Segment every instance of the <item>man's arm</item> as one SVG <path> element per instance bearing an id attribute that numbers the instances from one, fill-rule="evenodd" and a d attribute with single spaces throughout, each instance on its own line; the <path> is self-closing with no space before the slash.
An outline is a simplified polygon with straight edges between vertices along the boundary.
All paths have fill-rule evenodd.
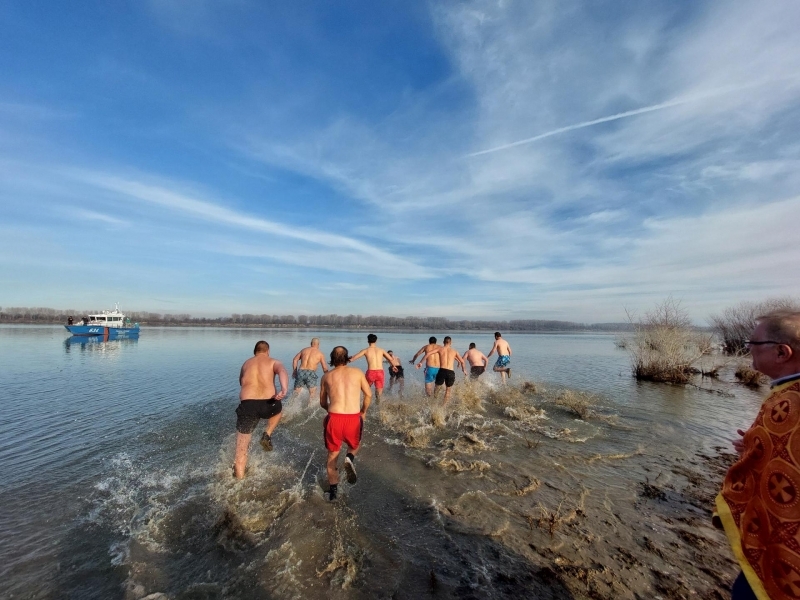
<path id="1" fill-rule="evenodd" d="M 279 361 L 275 361 L 274 372 L 278 374 L 281 389 L 282 390 L 275 395 L 275 400 L 281 400 L 285 397 L 288 390 L 288 374 L 283 364 Z"/>
<path id="2" fill-rule="evenodd" d="M 484 367 L 488 367 L 489 361 L 487 357 L 481 353 L 481 359 L 482 359 L 484 364 L 483 365 Z"/>
<path id="3" fill-rule="evenodd" d="M 319 401 L 320 405 L 324 410 L 328 411 L 328 400 L 327 381 L 327 377 L 323 374 L 320 385 L 320 397 Z"/>
<path id="4" fill-rule="evenodd" d="M 425 353 L 427 346 L 423 346 L 418 352 L 414 354 L 413 358 L 408 362 L 413 365 L 419 355 Z"/>
<path id="5" fill-rule="evenodd" d="M 302 353 L 302 349 L 301 351 L 297 353 L 292 362 L 293 372 L 294 373 L 296 373 L 297 369 L 297 364 L 300 359 Z"/>
<path id="6" fill-rule="evenodd" d="M 321 351 L 318 351 L 319 355 L 320 363 L 322 367 L 324 373 L 328 373 L 329 369 L 325 360 L 325 358 L 324 353 L 323 355 Z"/>
<path id="7" fill-rule="evenodd" d="M 424 354 L 424 355 L 420 360 L 420 361 L 416 366 L 417 369 L 419 369 L 424 361 L 430 356 L 433 354 L 438 353 L 438 350 L 434 350 L 433 352 L 429 352 Z"/>
<path id="8" fill-rule="evenodd" d="M 491 356 L 494 352 L 497 346 L 497 340 L 495 340 L 495 341 L 492 348 L 488 354 L 487 357 Z"/>
<path id="9" fill-rule="evenodd" d="M 371 402 L 372 392 L 370 387 L 365 377 L 362 372 L 360 386 L 361 384 L 361 392 L 363 393 L 363 397 L 362 408 L 360 412 L 362 419 L 364 419 Z"/>
<path id="10" fill-rule="evenodd" d="M 365 356 L 366 352 L 367 349 L 363 349 L 355 355 L 351 357 L 350 358 L 349 356 L 348 363 L 353 362 L 358 359 L 364 356 Z"/>
<path id="11" fill-rule="evenodd" d="M 511 356 L 512 354 L 512 350 L 510 346 L 510 345 L 507 344 L 508 351 L 508 355 Z"/>
<path id="12" fill-rule="evenodd" d="M 239 382 L 240 388 L 242 385 L 243 377 L 244 373 L 244 365 L 240 368 Z"/>
<path id="13" fill-rule="evenodd" d="M 460 363 L 462 370 L 466 376 L 466 368 L 464 359 L 463 359 L 459 353 L 456 353 L 455 356 L 456 360 Z"/>

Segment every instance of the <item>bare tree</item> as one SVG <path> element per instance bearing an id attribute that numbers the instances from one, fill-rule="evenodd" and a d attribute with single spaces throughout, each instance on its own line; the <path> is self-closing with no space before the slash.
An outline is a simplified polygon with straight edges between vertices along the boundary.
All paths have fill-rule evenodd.
<path id="1" fill-rule="evenodd" d="M 760 302 L 741 302 L 735 306 L 724 309 L 721 314 L 711 316 L 709 320 L 711 327 L 721 340 L 725 352 L 729 354 L 743 354 L 747 352 L 745 344 L 756 325 L 757 317 L 775 310 L 800 310 L 800 300 L 790 297 L 781 297 L 768 299 Z"/>

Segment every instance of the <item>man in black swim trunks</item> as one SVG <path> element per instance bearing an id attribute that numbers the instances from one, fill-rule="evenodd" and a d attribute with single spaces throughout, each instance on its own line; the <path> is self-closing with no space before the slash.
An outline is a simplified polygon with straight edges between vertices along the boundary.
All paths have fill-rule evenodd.
<path id="1" fill-rule="evenodd" d="M 459 363 L 465 376 L 466 372 L 465 363 L 459 352 L 451 346 L 451 336 L 446 336 L 443 341 L 444 345 L 425 355 L 416 366 L 418 370 L 421 366 L 422 362 L 427 358 L 429 354 L 438 354 L 440 365 L 441 365 L 435 379 L 435 385 L 434 396 L 438 397 L 439 390 L 443 384 L 446 388 L 444 399 L 445 406 L 450 399 L 452 386 L 455 384 L 455 372 L 452 367 L 456 361 Z"/>
<path id="2" fill-rule="evenodd" d="M 234 475 L 238 480 L 244 477 L 248 454 L 248 449 L 252 434 L 262 417 L 268 421 L 260 442 L 265 451 L 272 451 L 271 435 L 281 418 L 282 401 L 288 391 L 288 374 L 282 363 L 269 356 L 269 344 L 265 341 L 258 341 L 254 349 L 254 356 L 246 361 L 241 368 L 239 380 L 241 388 L 239 397 L 240 403 L 236 411 L 237 417 L 237 430 Z M 278 376 L 281 390 L 277 393 L 274 380 Z"/>
<path id="3" fill-rule="evenodd" d="M 389 365 L 389 371 L 390 379 L 388 391 L 391 392 L 394 384 L 398 381 L 399 389 L 399 396 L 402 397 L 404 388 L 404 371 L 401 359 L 395 356 L 391 350 L 386 352 L 392 357 L 392 361 Z"/>
<path id="4" fill-rule="evenodd" d="M 475 343 L 470 343 L 468 351 L 463 354 L 463 359 L 469 363 L 471 367 L 470 374 L 470 378 L 474 380 L 479 378 L 484 372 L 487 365 L 488 367 L 488 358 L 481 352 L 477 349 Z"/>

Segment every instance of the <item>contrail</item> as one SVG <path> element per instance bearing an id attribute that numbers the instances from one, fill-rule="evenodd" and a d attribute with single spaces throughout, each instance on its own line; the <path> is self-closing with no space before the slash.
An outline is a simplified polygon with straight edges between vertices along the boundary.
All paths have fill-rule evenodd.
<path id="1" fill-rule="evenodd" d="M 467 154 L 466 157 L 473 157 L 495 152 L 530 143 L 566 132 L 592 126 L 599 124 L 681 105 L 749 88 L 785 81 L 795 82 L 799 79 L 797 75 L 768 80 L 764 80 L 743 85 L 729 86 L 693 96 L 678 98 L 661 103 L 600 118 L 560 128 L 525 139 L 506 144 L 489 149 Z"/>
<path id="2" fill-rule="evenodd" d="M 684 99 L 677 99 L 654 105 L 611 115 L 593 120 L 571 125 L 556 129 L 542 134 L 489 149 L 467 154 L 468 157 L 474 157 L 526 144 L 566 132 L 620 119 L 659 110 L 684 104 L 697 100 L 699 98 L 686 98 Z"/>

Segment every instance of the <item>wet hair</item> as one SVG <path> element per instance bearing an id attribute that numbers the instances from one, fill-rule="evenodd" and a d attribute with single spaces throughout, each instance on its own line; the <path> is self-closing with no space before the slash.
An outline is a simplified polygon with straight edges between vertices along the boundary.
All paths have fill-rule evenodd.
<path id="1" fill-rule="evenodd" d="M 497 339 L 501 338 L 501 333 L 499 332 L 495 332 L 494 336 L 496 340 Z"/>
<path id="2" fill-rule="evenodd" d="M 435 344 L 437 342 L 437 338 L 432 336 L 432 337 L 429 338 L 429 343 L 431 344 Z"/>
<path id="3" fill-rule="evenodd" d="M 369 334 L 367 338 L 368 343 L 372 344 L 377 342 L 377 335 L 373 334 Z"/>
<path id="4" fill-rule="evenodd" d="M 451 342 L 452 340 L 450 336 L 446 336 L 443 340 L 443 344 L 447 345 L 447 344 Z"/>
<path id="5" fill-rule="evenodd" d="M 312 346 L 316 344 L 318 345 L 320 341 L 318 337 L 315 337 L 311 339 L 311 344 Z"/>
<path id="6" fill-rule="evenodd" d="M 269 350 L 269 345 L 266 341 L 262 340 L 256 343 L 254 349 L 254 355 L 258 353 L 264 352 L 268 352 Z"/>
<path id="7" fill-rule="evenodd" d="M 474 342 L 469 344 L 469 349 L 473 349 L 476 348 L 476 344 Z"/>
<path id="8" fill-rule="evenodd" d="M 800 351 L 800 311 L 792 310 L 777 310 L 757 317 L 757 322 L 765 324 L 765 333 L 768 339 L 790 346 L 795 352 Z"/>
<path id="9" fill-rule="evenodd" d="M 392 353 L 393 355 L 393 351 L 392 350 L 388 350 L 387 353 L 391 355 Z"/>
<path id="10" fill-rule="evenodd" d="M 336 346 L 330 353 L 330 366 L 335 367 L 345 365 L 347 364 L 349 355 L 348 350 L 343 346 Z"/>

